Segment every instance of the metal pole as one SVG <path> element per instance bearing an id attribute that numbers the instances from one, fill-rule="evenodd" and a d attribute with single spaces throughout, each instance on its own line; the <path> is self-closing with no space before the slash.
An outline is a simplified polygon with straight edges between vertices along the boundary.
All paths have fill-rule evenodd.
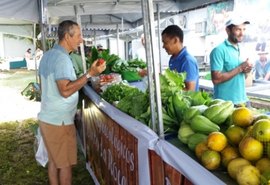
<path id="1" fill-rule="evenodd" d="M 148 77 L 149 92 L 150 98 L 151 117 L 152 125 L 152 129 L 157 132 L 160 137 L 164 138 L 163 120 L 162 113 L 161 97 L 160 88 L 159 76 L 158 69 L 158 65 L 154 65 L 160 63 L 154 55 L 153 46 L 155 46 L 155 32 L 154 19 L 153 2 L 152 0 L 146 1 L 142 0 L 143 19 L 144 25 L 145 42 L 146 54 L 147 63 Z M 157 127 L 157 123 L 158 125 L 158 130 Z"/>
<path id="2" fill-rule="evenodd" d="M 162 68 L 161 56 L 161 52 L 160 52 L 162 47 L 161 44 L 161 37 L 160 22 L 160 13 L 159 4 L 156 5 L 157 9 L 157 21 L 158 37 L 158 48 L 159 52 L 158 50 L 159 56 L 159 62 L 160 72 L 161 74 L 163 69 Z"/>
<path id="3" fill-rule="evenodd" d="M 85 58 L 84 45 L 82 42 L 80 45 L 81 59 L 82 57 L 83 70 L 85 74 L 86 72 L 86 62 Z M 76 4 L 75 6 L 74 4 L 74 11 L 77 21 L 77 22 L 80 26 L 80 29 L 82 37 L 83 37 L 81 22 L 81 17 L 78 13 Z"/>
<path id="4" fill-rule="evenodd" d="M 153 62 L 154 70 L 155 94 L 157 110 L 158 126 L 158 135 L 162 138 L 164 139 L 164 135 L 163 120 L 162 109 L 161 94 L 160 89 L 159 70 L 159 66 L 161 66 L 156 64 L 160 64 L 160 60 L 157 57 L 153 57 Z M 150 14 L 150 26 L 152 34 L 152 46 L 157 46 L 156 45 L 155 27 L 154 22 L 154 13 Z M 148 1 L 150 9 L 152 6 L 152 11 L 153 9 L 153 1 L 151 0 L 149 1 Z M 153 47 L 152 48 L 152 52 L 153 56 L 154 56 L 154 52 L 155 54 Z M 149 12 L 151 12 L 150 10 Z"/>
<path id="5" fill-rule="evenodd" d="M 119 25 L 117 23 L 116 27 L 117 25 L 117 53 L 119 56 Z"/>
<path id="6" fill-rule="evenodd" d="M 34 58 L 35 66 L 35 75 L 36 83 L 38 83 L 38 75 L 37 68 L 36 53 L 36 24 L 34 24 L 33 29 L 33 43 L 35 50 Z"/>
<path id="7" fill-rule="evenodd" d="M 146 58 L 148 77 L 149 96 L 151 115 L 151 128 L 156 132 L 157 132 L 156 125 L 156 117 L 157 117 L 155 100 L 154 95 L 154 91 L 155 91 L 153 83 L 153 75 L 152 77 L 153 69 L 153 64 L 152 59 L 153 61 L 153 55 L 151 47 L 150 38 L 150 34 L 151 34 L 150 30 L 149 21 L 149 16 L 148 5 L 146 1 L 142 0 L 141 1 L 142 7 L 142 11 L 144 28 L 145 46 Z"/>
<path id="8" fill-rule="evenodd" d="M 47 16 L 45 12 L 47 5 L 47 3 L 45 6 L 44 0 L 40 0 L 39 2 L 40 16 L 40 25 L 41 35 L 41 39 L 42 47 L 44 52 L 47 51 L 46 43 L 45 30 L 45 26 L 44 26 L 47 20 L 46 21 L 47 17 Z"/>

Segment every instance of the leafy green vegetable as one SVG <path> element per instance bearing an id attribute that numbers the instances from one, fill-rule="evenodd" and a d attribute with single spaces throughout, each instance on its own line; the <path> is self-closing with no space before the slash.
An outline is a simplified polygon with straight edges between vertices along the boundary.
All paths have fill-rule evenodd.
<path id="1" fill-rule="evenodd" d="M 169 86 L 178 87 L 179 87 L 179 90 L 183 89 L 185 85 L 184 82 L 186 78 L 186 73 L 179 73 L 175 71 L 169 70 L 171 69 L 166 69 L 164 73 L 164 75 L 169 85 Z"/>
<path id="2" fill-rule="evenodd" d="M 117 108 L 130 115 L 135 118 L 138 116 L 139 116 L 145 112 L 146 112 L 149 105 L 148 97 L 147 94 L 140 91 L 139 92 L 135 92 L 132 94 L 130 94 L 121 99 L 117 105 Z"/>
<path id="3" fill-rule="evenodd" d="M 184 87 L 185 73 L 178 73 L 169 69 L 166 69 L 164 73 L 160 75 L 160 86 L 162 102 L 165 106 L 168 104 L 168 98 L 177 92 L 182 91 Z"/>
<path id="4" fill-rule="evenodd" d="M 98 59 L 99 58 L 101 58 L 105 60 L 106 62 L 106 70 L 102 72 L 104 73 L 102 74 L 108 74 L 112 72 L 111 68 L 112 68 L 113 65 L 116 60 L 120 59 L 119 56 L 118 56 L 114 54 L 110 54 L 110 53 L 109 49 L 104 50 L 101 52 L 98 51 L 96 47 L 92 47 L 91 53 L 91 57 L 86 60 L 89 66 L 90 67 L 94 61 Z"/>
<path id="5" fill-rule="evenodd" d="M 202 91 L 194 92 L 196 91 L 185 91 L 184 93 L 185 95 L 190 97 L 191 99 L 191 104 L 192 106 L 201 105 L 205 104 L 205 105 L 212 100 L 211 95 L 209 93 Z"/>
<path id="6" fill-rule="evenodd" d="M 178 122 L 179 123 L 183 121 L 183 117 L 184 113 L 191 105 L 191 100 L 189 96 L 185 96 L 185 95 L 179 92 L 178 92 L 174 94 L 172 100 L 173 100 L 173 104 L 176 115 Z"/>
<path id="7" fill-rule="evenodd" d="M 132 59 L 128 61 L 128 63 L 129 67 L 140 68 L 142 69 L 146 68 L 147 65 L 145 64 L 147 63 L 142 60 L 137 58 L 133 59 Z"/>
<path id="8" fill-rule="evenodd" d="M 103 98 L 110 103 L 112 103 L 116 101 L 119 101 L 125 97 L 131 94 L 135 94 L 139 92 L 139 89 L 136 88 L 123 83 L 118 83 L 120 84 L 114 84 L 110 86 L 101 94 L 102 98 Z"/>
<path id="9" fill-rule="evenodd" d="M 128 65 L 127 61 L 126 61 L 122 59 L 117 59 L 119 60 L 116 60 L 112 66 L 111 70 L 114 72 L 121 73 L 121 72 L 126 70 L 128 66 Z"/>

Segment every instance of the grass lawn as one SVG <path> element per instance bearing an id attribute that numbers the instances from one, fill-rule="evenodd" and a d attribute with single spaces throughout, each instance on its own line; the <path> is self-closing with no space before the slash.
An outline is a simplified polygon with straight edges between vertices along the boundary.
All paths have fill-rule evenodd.
<path id="1" fill-rule="evenodd" d="M 0 123 L 0 185 L 47 185 L 48 183 L 47 168 L 44 168 L 37 163 L 35 159 L 34 145 L 35 141 L 35 137 L 34 130 L 37 126 L 37 121 L 32 119 L 28 119 L 21 122 L 10 122 Z M 73 185 L 95 185 L 89 173 L 86 169 L 86 165 L 84 156 L 80 150 L 78 150 L 78 163 L 73 169 Z"/>
<path id="2" fill-rule="evenodd" d="M 17 90 L 21 91 L 31 82 L 36 82 L 36 71 L 29 71 L 25 69 L 19 69 L 15 70 L 5 71 L 0 72 L 0 86 L 15 88 Z"/>
<path id="3" fill-rule="evenodd" d="M 35 141 L 35 135 L 34 130 L 37 126 L 37 119 L 23 119 L 23 121 L 18 121 L 0 122 L 0 185 L 49 185 L 48 180 L 47 169 L 41 166 L 36 162 L 35 157 L 34 145 Z M 26 88 L 30 82 L 36 82 L 36 71 L 29 71 L 25 69 L 18 69 L 20 70 L 0 71 L 0 85 L 2 100 L 0 105 L 0 109 L 2 107 L 0 116 L 10 112 L 13 117 L 18 117 L 18 112 L 15 111 L 16 108 L 22 106 L 17 96 L 21 96 L 20 92 Z M 73 169 L 73 185 L 95 185 L 86 167 L 85 158 L 81 151 L 78 145 L 78 164 Z M 6 98 L 4 93 L 2 95 L 3 89 L 10 89 L 13 91 L 18 91 L 18 93 L 8 93 Z M 23 104 L 23 108 L 28 110 L 30 101 Z M 16 103 L 16 107 L 11 106 Z M 4 110 L 8 110 L 9 112 L 4 112 Z M 8 109 L 10 105 L 11 109 Z M 8 101 L 4 100 L 8 99 Z"/>

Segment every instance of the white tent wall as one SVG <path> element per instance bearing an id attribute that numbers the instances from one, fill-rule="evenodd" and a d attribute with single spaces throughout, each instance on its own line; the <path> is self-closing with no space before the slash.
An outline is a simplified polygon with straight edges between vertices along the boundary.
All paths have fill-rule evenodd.
<path id="1" fill-rule="evenodd" d="M 204 46 L 205 36 L 205 30 L 202 30 L 202 32 L 197 32 L 196 27 L 195 29 L 196 25 L 197 24 L 206 22 L 207 14 L 207 8 L 201 8 L 203 9 L 198 9 L 187 13 L 186 15 L 187 19 L 187 27 L 184 34 L 184 44 L 188 49 L 191 54 L 195 56 L 203 56 L 205 48 L 204 50 L 205 44 Z"/>
<path id="2" fill-rule="evenodd" d="M 18 58 L 18 57 L 23 59 L 25 53 L 28 48 L 31 48 L 33 54 L 34 48 L 34 46 L 31 40 L 19 38 L 20 37 L 8 37 L 4 36 L 3 38 L 4 48 L 4 57 L 6 58 L 10 58 L 14 57 Z"/>
<path id="3" fill-rule="evenodd" d="M 115 54 L 119 56 L 120 58 L 125 59 L 125 41 L 121 39 L 119 39 L 118 45 L 119 49 L 119 53 L 118 54 L 117 43 L 117 39 L 113 38 L 110 38 L 109 41 L 109 46 L 110 52 L 111 54 Z"/>
<path id="4" fill-rule="evenodd" d="M 0 57 L 2 58 L 19 57 L 23 58 L 25 52 L 27 48 L 31 48 L 34 52 L 34 45 L 29 43 L 27 40 L 10 38 L 5 37 L 5 33 L 7 34 L 16 35 L 21 37 L 34 38 L 33 24 L 39 22 L 38 0 L 0 0 L 0 34 L 1 32 L 0 41 Z"/>
<path id="5" fill-rule="evenodd" d="M 34 22 L 36 23 L 39 21 L 38 4 L 37 0 L 1 0 L 0 3 L 0 16 L 1 24 L 5 23 L 6 24 L 30 24 Z M 6 19 L 6 23 L 5 21 L 4 19 Z"/>
<path id="6" fill-rule="evenodd" d="M 6 25 L 0 24 L 0 32 L 3 33 L 11 34 L 24 37 L 31 38 L 33 37 L 33 26 L 32 24 L 26 25 L 9 25 L 11 24 Z"/>

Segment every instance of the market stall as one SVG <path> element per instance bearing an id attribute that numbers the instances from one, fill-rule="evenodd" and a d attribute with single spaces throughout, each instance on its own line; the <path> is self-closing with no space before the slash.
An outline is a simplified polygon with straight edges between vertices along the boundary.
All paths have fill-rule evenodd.
<path id="1" fill-rule="evenodd" d="M 180 6 L 176 6 L 175 1 L 155 1 L 157 6 L 145 1 L 135 0 L 137 1 L 104 1 L 100 2 L 94 1 L 78 1 L 73 3 L 70 1 L 65 1 L 49 0 L 45 8 L 50 14 L 49 22 L 44 21 L 44 17 L 42 17 L 44 24 L 52 25 L 51 20 L 60 20 L 68 18 L 75 20 L 86 20 L 86 22 L 80 22 L 84 29 L 93 29 L 92 20 L 90 14 L 96 16 L 106 12 L 111 14 L 106 16 L 112 21 L 112 16 L 118 20 L 115 22 L 107 22 L 103 24 L 115 24 L 116 29 L 114 29 L 117 33 L 133 26 L 143 22 L 145 28 L 147 57 L 147 66 L 149 74 L 153 74 L 154 77 L 149 79 L 151 114 L 152 125 L 144 124 L 120 110 L 113 105 L 104 100 L 88 83 L 83 89 L 83 99 L 81 109 L 81 114 L 77 115 L 77 127 L 89 170 L 97 184 L 190 184 L 233 184 L 235 183 L 221 167 L 215 170 L 207 170 L 187 147 L 179 141 L 175 134 L 169 135 L 164 134 L 162 108 L 160 104 L 159 83 L 158 75 L 153 56 L 153 46 L 155 33 L 155 29 L 153 23 L 153 9 L 167 11 Z M 176 3 L 182 7 L 180 11 L 185 11 L 215 1 L 209 1 L 205 0 L 202 4 L 195 1 Z M 139 14 L 140 18 L 132 21 L 124 18 L 126 13 L 128 14 L 133 13 L 131 17 Z M 158 125 L 153 123 L 157 120 Z M 173 10 L 179 12 L 178 8 Z"/>
<path id="2" fill-rule="evenodd" d="M 148 155 L 148 150 L 152 149 L 159 137 L 148 127 L 140 123 L 114 107 L 102 99 L 100 97 L 90 86 L 84 86 L 84 92 L 87 97 L 85 100 L 82 116 L 82 121 L 84 125 L 85 148 L 88 166 L 90 165 L 96 176 L 99 182 L 104 181 L 108 184 L 150 184 L 149 164 Z"/>
<path id="3" fill-rule="evenodd" d="M 254 127 L 266 130 L 266 128 L 256 126 L 262 123 L 270 125 L 269 117 L 264 114 L 253 115 L 247 108 L 241 108 L 233 109 L 232 103 L 230 102 L 213 99 L 209 105 L 202 114 L 192 115 L 194 108 L 187 109 L 184 120 L 188 122 L 188 116 L 194 115 L 189 124 L 193 131 L 192 135 L 186 136 L 190 131 L 180 131 L 186 124 L 181 122 L 179 131 L 166 133 L 164 138 L 158 137 L 158 135 L 143 122 L 138 121 L 139 117 L 135 118 L 122 111 L 117 108 L 117 104 L 111 104 L 106 101 L 100 91 L 96 91 L 89 82 L 83 89 L 82 107 L 81 122 L 77 122 L 77 126 L 87 161 L 87 165 L 90 172 L 94 177 L 98 183 L 105 182 L 105 184 L 183 184 L 230 184 L 232 185 L 237 184 L 236 177 L 231 177 L 232 170 L 239 167 L 229 167 L 232 161 L 242 160 L 246 162 L 247 167 L 252 168 L 253 172 L 237 173 L 242 175 L 246 173 L 250 175 L 247 181 L 250 181 L 256 173 L 260 173 L 259 170 L 266 170 L 259 166 L 259 161 L 270 161 L 266 158 L 270 156 L 265 149 L 259 147 L 253 148 L 247 144 L 243 145 L 243 142 L 251 138 L 260 145 L 267 140 L 261 140 L 256 130 L 252 129 Z M 229 142 L 221 148 L 217 145 L 219 149 L 210 145 L 204 150 L 214 152 L 220 156 L 220 161 L 216 163 L 212 155 L 208 160 L 205 164 L 202 159 L 198 158 L 197 147 L 200 143 L 209 142 L 209 136 L 214 133 L 227 138 Z M 228 129 L 235 128 L 242 124 L 247 124 L 252 126 L 250 127 L 242 125 L 241 132 L 237 132 L 240 138 L 239 148 L 234 144 L 235 140 L 235 136 L 230 135 Z M 230 126 L 227 125 L 230 120 L 225 118 L 240 110 L 241 111 L 248 111 L 245 117 L 231 119 L 238 119 Z M 236 153 L 227 155 L 225 153 L 226 148 L 237 148 L 242 155 Z M 193 139 L 196 135 L 202 135 L 208 140 L 201 140 L 195 144 Z M 213 123 L 207 123 L 211 119 L 220 124 L 221 131 L 219 127 L 209 126 Z M 246 128 L 253 133 L 252 138 L 248 135 L 243 135 Z M 196 122 L 204 116 L 204 125 L 199 126 Z M 259 182 L 260 179 L 257 175 L 254 181 Z M 252 148 L 252 155 L 250 155 L 249 149 Z M 137 85 L 144 82 L 136 82 Z M 201 155 L 207 152 L 202 151 Z M 247 120 L 248 117 L 253 119 Z"/>
<path id="4" fill-rule="evenodd" d="M 119 110 L 100 97 L 91 86 L 86 85 L 83 90 L 85 95 L 84 103 L 84 107 L 82 111 L 82 123 L 84 127 L 80 137 L 84 142 L 84 148 L 87 159 L 87 163 L 99 182 L 105 182 L 105 184 L 116 184 L 120 183 L 127 184 L 163 184 L 166 182 L 172 184 L 178 184 L 182 183 L 187 184 L 226 184 L 231 180 L 223 176 L 223 180 L 200 165 L 195 158 L 190 157 L 191 152 L 186 152 L 188 151 L 184 146 L 184 151 L 181 151 L 173 139 L 160 139 L 150 128 Z"/>

